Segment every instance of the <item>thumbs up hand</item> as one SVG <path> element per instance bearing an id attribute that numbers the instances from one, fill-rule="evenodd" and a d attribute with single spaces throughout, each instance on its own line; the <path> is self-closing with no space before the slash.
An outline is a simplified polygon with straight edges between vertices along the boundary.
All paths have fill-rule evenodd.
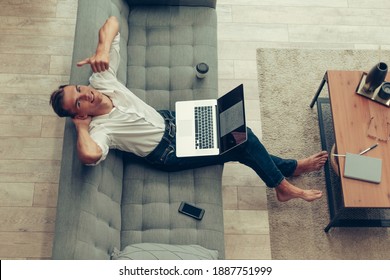
<path id="1" fill-rule="evenodd" d="M 79 61 L 77 64 L 78 67 L 81 67 L 87 64 L 89 64 L 90 65 L 92 70 L 94 73 L 99 72 L 103 72 L 109 69 L 109 54 L 104 53 L 98 54 L 100 53 L 97 53 L 92 56 L 83 60 Z"/>

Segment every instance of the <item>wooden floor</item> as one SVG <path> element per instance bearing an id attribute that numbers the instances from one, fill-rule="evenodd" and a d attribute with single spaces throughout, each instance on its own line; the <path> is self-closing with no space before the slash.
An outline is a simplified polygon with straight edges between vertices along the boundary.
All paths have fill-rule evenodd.
<path id="1" fill-rule="evenodd" d="M 68 82 L 77 4 L 75 0 L 26 0 L 22 1 L 0 0 L 0 240 L 0 259 L 50 259 L 54 229 L 64 121 L 54 116 L 48 104 L 48 96 L 55 87 Z M 390 1 L 384 0 L 219 0 L 217 9 L 219 24 L 219 90 L 221 94 L 241 83 L 245 84 L 249 125 L 261 137 L 261 125 L 257 90 L 256 47 L 333 48 L 351 49 L 356 48 L 390 48 L 390 19 Z M 237 164 L 227 164 L 224 173 L 224 194 L 226 255 L 227 259 L 271 259 L 265 186 L 250 169 Z M 390 58 L 384 58 L 385 62 L 390 63 Z"/>

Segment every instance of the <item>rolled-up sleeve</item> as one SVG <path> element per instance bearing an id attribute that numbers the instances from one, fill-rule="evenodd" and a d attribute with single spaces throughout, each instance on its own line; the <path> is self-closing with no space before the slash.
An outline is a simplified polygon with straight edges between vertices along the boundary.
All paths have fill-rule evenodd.
<path id="1" fill-rule="evenodd" d="M 104 160 L 105 160 L 108 154 L 109 150 L 109 143 L 110 141 L 109 136 L 102 131 L 98 131 L 90 133 L 90 135 L 91 137 L 101 149 L 102 151 L 102 155 L 100 159 L 96 162 L 92 164 L 87 164 L 90 166 L 95 166 L 97 165 Z"/>

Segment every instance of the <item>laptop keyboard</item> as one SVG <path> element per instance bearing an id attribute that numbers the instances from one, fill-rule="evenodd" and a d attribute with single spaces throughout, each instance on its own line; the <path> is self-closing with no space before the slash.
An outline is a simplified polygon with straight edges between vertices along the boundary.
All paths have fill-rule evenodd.
<path id="1" fill-rule="evenodd" d="M 194 108 L 195 118 L 195 149 L 207 149 L 214 148 L 213 133 L 213 125 L 212 110 L 212 106 L 199 106 Z"/>

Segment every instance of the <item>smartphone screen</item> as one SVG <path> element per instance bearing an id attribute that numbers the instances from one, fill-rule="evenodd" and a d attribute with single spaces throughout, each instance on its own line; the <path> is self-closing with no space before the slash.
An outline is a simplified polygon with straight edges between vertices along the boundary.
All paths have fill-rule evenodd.
<path id="1" fill-rule="evenodd" d="M 200 208 L 185 202 L 182 202 L 179 208 L 179 212 L 200 220 L 202 219 L 205 211 L 204 209 Z"/>

